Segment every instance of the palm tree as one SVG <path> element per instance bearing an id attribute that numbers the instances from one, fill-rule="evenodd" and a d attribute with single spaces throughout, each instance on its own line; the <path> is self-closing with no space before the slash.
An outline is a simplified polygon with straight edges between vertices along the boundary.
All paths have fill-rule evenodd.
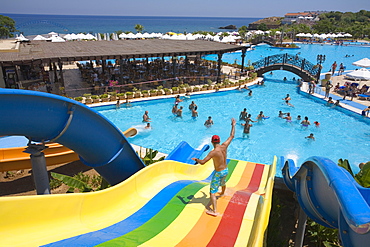
<path id="1" fill-rule="evenodd" d="M 136 31 L 140 33 L 141 32 L 144 30 L 144 26 L 140 24 L 136 24 L 134 28 L 135 28 Z"/>

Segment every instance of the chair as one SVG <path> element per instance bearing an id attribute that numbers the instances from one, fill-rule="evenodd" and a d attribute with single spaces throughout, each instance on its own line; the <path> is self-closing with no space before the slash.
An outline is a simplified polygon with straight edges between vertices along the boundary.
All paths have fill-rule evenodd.
<path id="1" fill-rule="evenodd" d="M 370 95 L 363 94 L 359 94 L 358 96 L 359 100 L 370 100 Z"/>

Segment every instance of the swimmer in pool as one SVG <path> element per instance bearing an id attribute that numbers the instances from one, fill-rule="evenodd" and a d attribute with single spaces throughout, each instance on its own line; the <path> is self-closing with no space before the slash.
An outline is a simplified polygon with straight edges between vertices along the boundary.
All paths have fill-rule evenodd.
<path id="1" fill-rule="evenodd" d="M 305 137 L 306 139 L 315 141 L 315 138 L 313 133 L 312 132 L 309 136 Z"/>
<path id="2" fill-rule="evenodd" d="M 286 117 L 283 118 L 287 121 L 286 122 L 292 123 L 290 122 L 292 122 L 292 116 L 291 118 L 290 113 L 286 113 Z"/>
<path id="3" fill-rule="evenodd" d="M 333 97 L 329 97 L 327 103 L 327 105 L 331 105 L 335 103 L 334 102 L 332 98 Z"/>
<path id="4" fill-rule="evenodd" d="M 284 113 L 281 111 L 279 111 L 278 117 L 281 118 L 285 117 L 283 116 L 287 114 L 288 113 Z"/>
<path id="5" fill-rule="evenodd" d="M 263 114 L 263 111 L 260 111 L 259 115 L 257 117 L 257 121 L 259 121 L 259 122 L 263 120 L 269 118 Z"/>
<path id="6" fill-rule="evenodd" d="M 294 104 L 293 106 L 290 102 L 289 104 L 289 100 L 286 100 L 285 103 L 289 106 L 294 107 Z"/>
<path id="7" fill-rule="evenodd" d="M 150 123 L 147 123 L 146 127 L 145 125 L 145 129 L 150 129 L 151 127 Z"/>
<path id="8" fill-rule="evenodd" d="M 211 116 L 210 115 L 206 121 L 205 121 L 204 125 L 209 128 L 210 127 L 214 124 L 214 123 Z"/>
<path id="9" fill-rule="evenodd" d="M 180 95 L 177 95 L 175 98 L 175 104 L 178 104 L 184 100 L 182 100 L 180 99 Z"/>
<path id="10" fill-rule="evenodd" d="M 176 117 L 178 117 L 182 118 L 182 113 L 183 109 L 182 111 L 183 107 L 181 105 L 180 107 L 177 111 L 176 113 Z"/>
<path id="11" fill-rule="evenodd" d="M 253 121 L 251 118 L 251 114 L 247 114 L 249 115 L 245 118 L 245 122 L 248 124 L 250 122 L 256 122 L 258 121 Z"/>
<path id="12" fill-rule="evenodd" d="M 365 117 L 369 115 L 370 110 L 370 106 L 368 107 L 363 110 L 362 111 L 362 116 Z"/>
<path id="13" fill-rule="evenodd" d="M 314 121 L 315 126 L 318 127 L 320 126 L 320 123 L 318 121 Z"/>
<path id="14" fill-rule="evenodd" d="M 145 112 L 142 118 L 143 118 L 143 122 L 150 122 L 150 119 L 148 115 L 148 111 L 145 111 Z"/>
<path id="15" fill-rule="evenodd" d="M 192 118 L 195 119 L 198 117 L 197 106 L 195 106 L 192 110 Z"/>
<path id="16" fill-rule="evenodd" d="M 244 126 L 243 131 L 243 138 L 245 137 L 249 137 L 250 131 L 250 127 L 252 127 L 252 124 L 246 123 L 244 124 L 240 124 Z"/>
<path id="17" fill-rule="evenodd" d="M 172 114 L 176 115 L 178 110 L 177 105 L 178 104 L 174 104 L 172 110 Z"/>
<path id="18" fill-rule="evenodd" d="M 307 115 L 301 123 L 302 127 L 308 127 L 310 124 L 310 120 L 309 122 Z"/>
<path id="19" fill-rule="evenodd" d="M 244 110 L 240 113 L 239 118 L 239 120 L 245 120 L 247 116 L 248 112 L 247 114 L 247 110 L 245 107 Z"/>
<path id="20" fill-rule="evenodd" d="M 189 108 L 190 111 L 194 109 L 194 107 L 198 106 L 193 102 L 195 101 L 192 101 L 188 108 Z"/>

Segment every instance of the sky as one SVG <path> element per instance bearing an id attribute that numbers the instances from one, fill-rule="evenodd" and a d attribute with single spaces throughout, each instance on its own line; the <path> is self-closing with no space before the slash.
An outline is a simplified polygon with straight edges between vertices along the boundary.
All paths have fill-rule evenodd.
<path id="1" fill-rule="evenodd" d="M 178 16 L 201 17 L 240 17 L 261 18 L 275 16 L 283 16 L 287 13 L 296 12 L 321 10 L 347 12 L 357 12 L 362 9 L 370 11 L 370 0 L 284 0 L 226 0 L 129 0 L 31 0 L 0 0 L 0 13 L 17 14 L 40 14 L 63 15 L 103 15 L 126 16 Z"/>

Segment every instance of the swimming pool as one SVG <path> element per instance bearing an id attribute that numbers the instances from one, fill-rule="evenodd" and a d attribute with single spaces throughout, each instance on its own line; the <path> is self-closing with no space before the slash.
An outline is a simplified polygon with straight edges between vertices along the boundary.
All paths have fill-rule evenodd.
<path id="1" fill-rule="evenodd" d="M 236 120 L 244 107 L 251 114 L 254 120 L 260 111 L 264 111 L 265 115 L 271 117 L 261 123 L 252 123 L 250 138 L 243 138 L 242 121 L 238 121 L 235 138 L 228 149 L 228 157 L 243 160 L 267 164 L 271 163 L 274 155 L 293 159 L 299 165 L 306 159 L 314 155 L 327 157 L 336 162 L 339 158 L 348 159 L 356 172 L 358 163 L 368 161 L 370 156 L 370 124 L 332 108 L 326 106 L 321 102 L 314 101 L 299 93 L 295 83 L 281 83 L 274 80 L 267 80 L 265 87 L 258 86 L 253 88 L 253 96 L 248 98 L 247 93 L 242 93 L 236 90 L 192 96 L 190 100 L 179 103 L 184 107 L 183 118 L 177 118 L 172 115 L 171 110 L 175 98 L 137 102 L 133 103 L 133 107 L 115 110 L 113 106 L 99 107 L 95 108 L 122 130 L 132 127 L 139 129 L 138 135 L 128 140 L 134 144 L 155 149 L 168 154 L 182 141 L 187 141 L 192 147 L 199 147 L 210 142 L 211 136 L 215 134 L 220 135 L 222 142 L 230 135 L 230 120 L 233 116 Z M 297 115 L 308 116 L 312 124 L 307 128 L 302 128 L 295 119 Z M 142 122 L 142 116 L 147 109 L 152 120 L 152 130 L 146 130 Z M 199 118 L 193 120 L 187 106 L 194 100 L 198 107 Z M 278 110 L 291 113 L 294 121 L 290 124 L 278 117 Z M 203 125 L 208 116 L 212 116 L 214 124 L 211 128 L 207 128 Z M 282 99 L 289 93 L 294 107 L 287 106 Z M 317 141 L 309 141 L 304 138 L 312 132 L 315 136 Z M 319 128 L 312 126 L 314 121 L 319 121 L 321 124 Z M 279 167 L 277 176 L 282 176 Z"/>
<path id="2" fill-rule="evenodd" d="M 255 62 L 265 57 L 277 54 L 284 54 L 286 53 L 295 55 L 297 54 L 314 64 L 317 64 L 317 55 L 321 54 L 326 55 L 326 59 L 322 66 L 323 66 L 322 73 L 329 71 L 334 61 L 336 61 L 338 65 L 337 70 L 339 69 L 339 64 L 343 63 L 347 70 L 353 70 L 359 67 L 352 65 L 352 63 L 366 57 L 369 57 L 370 51 L 370 45 L 365 46 L 357 45 L 346 45 L 342 46 L 326 44 L 303 44 L 299 43 L 300 49 L 273 49 L 268 45 L 261 44 L 254 47 L 254 50 L 248 51 L 245 58 L 245 65 L 247 65 L 249 60 L 250 63 Z M 241 64 L 241 52 L 225 53 L 222 58 L 223 62 L 227 62 L 233 64 L 236 60 L 237 64 Z M 203 58 L 217 61 L 217 55 L 208 55 Z M 292 75 L 288 79 L 292 79 L 293 74 L 289 74 Z"/>

